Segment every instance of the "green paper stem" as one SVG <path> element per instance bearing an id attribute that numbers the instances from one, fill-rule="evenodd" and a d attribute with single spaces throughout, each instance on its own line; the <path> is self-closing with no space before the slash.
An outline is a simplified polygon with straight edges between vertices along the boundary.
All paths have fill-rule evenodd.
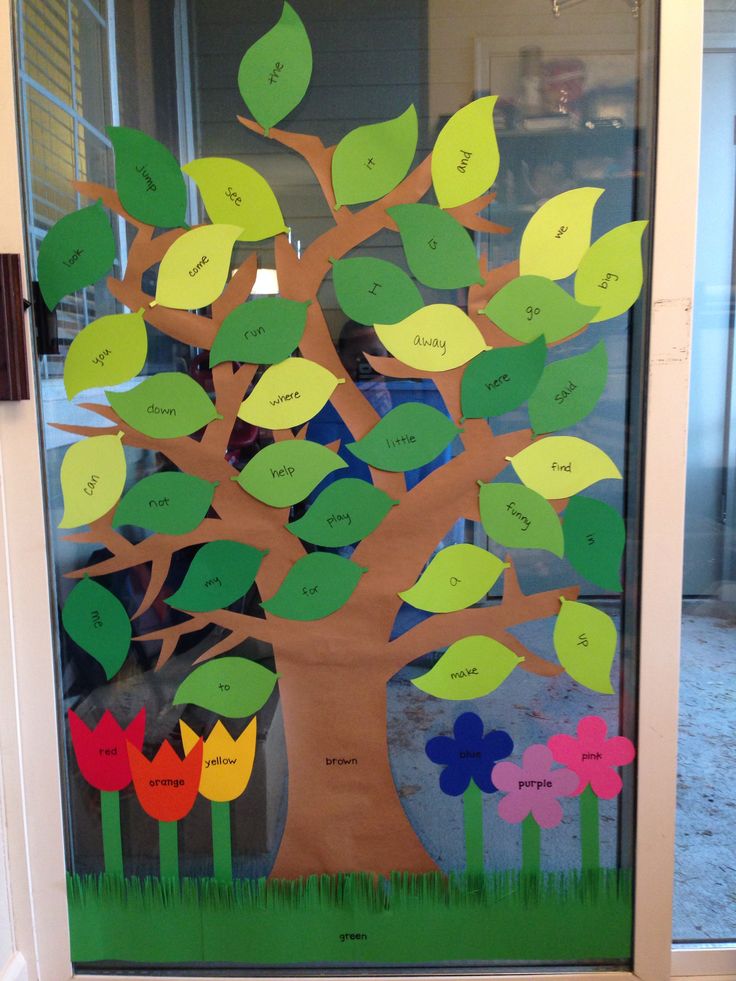
<path id="1" fill-rule="evenodd" d="M 466 855 L 466 872 L 473 874 L 482 874 L 484 869 L 484 847 L 482 793 L 472 779 L 463 796 L 463 809 Z"/>
<path id="2" fill-rule="evenodd" d="M 179 879 L 178 829 L 178 821 L 159 821 L 160 879 Z"/>
<path id="3" fill-rule="evenodd" d="M 100 791 L 104 865 L 106 874 L 124 877 L 120 815 L 119 791 Z"/>
<path id="4" fill-rule="evenodd" d="M 600 866 L 599 817 L 599 802 L 591 787 L 587 786 L 580 796 L 580 819 L 582 871 L 598 870 Z"/>
<path id="5" fill-rule="evenodd" d="M 232 863 L 232 854 L 230 802 L 211 801 L 212 846 L 214 873 L 214 878 L 219 881 L 226 881 L 231 882 L 233 878 Z"/>
<path id="6" fill-rule="evenodd" d="M 541 870 L 541 828 L 531 813 L 523 820 L 522 827 L 522 869 L 524 873 L 532 875 L 539 875 Z"/>

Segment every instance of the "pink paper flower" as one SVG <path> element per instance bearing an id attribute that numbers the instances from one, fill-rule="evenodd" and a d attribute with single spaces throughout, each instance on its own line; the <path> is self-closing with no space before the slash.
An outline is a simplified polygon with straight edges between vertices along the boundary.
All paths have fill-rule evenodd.
<path id="1" fill-rule="evenodd" d="M 577 738 L 564 734 L 553 735 L 548 741 L 548 745 L 556 761 L 565 765 L 576 774 L 579 780 L 575 795 L 579 795 L 589 785 L 596 796 L 603 799 L 611 799 L 617 796 L 622 788 L 622 779 L 613 768 L 629 764 L 635 757 L 635 747 L 628 738 L 619 736 L 607 738 L 607 725 L 604 719 L 596 716 L 586 716 L 579 721 L 577 728 Z"/>
<path id="2" fill-rule="evenodd" d="M 537 744 L 527 748 L 523 754 L 521 767 L 511 762 L 499 762 L 492 771 L 492 781 L 499 790 L 507 792 L 498 807 L 499 817 L 510 823 L 520 823 L 530 813 L 540 827 L 547 829 L 557 826 L 562 819 L 563 812 L 557 798 L 572 795 L 577 787 L 578 778 L 571 770 L 563 768 L 552 769 L 553 754 L 547 746 Z"/>

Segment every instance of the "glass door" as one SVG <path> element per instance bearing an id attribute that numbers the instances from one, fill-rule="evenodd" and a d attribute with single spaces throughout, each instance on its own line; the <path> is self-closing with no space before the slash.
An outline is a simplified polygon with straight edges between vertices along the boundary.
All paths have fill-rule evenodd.
<path id="1" fill-rule="evenodd" d="M 589 0 L 582 4 L 404 0 L 400 4 L 68 2 L 41 6 L 17 3 L 18 55 L 30 259 L 43 338 L 38 365 L 54 587 L 58 699 L 72 960 L 79 971 L 194 972 L 585 967 L 630 968 L 632 957 L 643 365 L 652 214 L 656 5 Z"/>

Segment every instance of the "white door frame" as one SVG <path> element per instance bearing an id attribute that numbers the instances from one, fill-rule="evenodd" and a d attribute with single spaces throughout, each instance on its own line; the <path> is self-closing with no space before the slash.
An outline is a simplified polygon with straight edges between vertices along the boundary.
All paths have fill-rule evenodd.
<path id="1" fill-rule="evenodd" d="M 661 13 L 658 129 L 645 468 L 641 589 L 641 675 L 639 699 L 638 778 L 634 971 L 596 973 L 596 981 L 666 981 L 671 972 L 671 920 L 674 855 L 679 640 L 682 567 L 691 303 L 693 288 L 704 0 L 663 0 Z M 34 399 L 24 403 L 0 403 L 0 672 L 0 740 L 15 947 L 25 956 L 29 981 L 65 981 L 73 976 L 69 956 L 55 688 L 41 461 L 37 452 L 39 419 Z M 11 45 L 11 0 L 0 0 L 0 132 L 0 171 L 4 179 L 5 206 L 0 209 L 0 251 L 24 252 L 23 218 L 17 150 Z M 553 976 L 570 981 L 591 975 L 568 973 Z"/>

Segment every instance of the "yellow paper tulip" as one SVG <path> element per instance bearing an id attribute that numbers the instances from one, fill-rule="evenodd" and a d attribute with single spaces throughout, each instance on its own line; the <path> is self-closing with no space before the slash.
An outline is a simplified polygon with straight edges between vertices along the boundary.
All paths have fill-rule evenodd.
<path id="1" fill-rule="evenodd" d="M 233 738 L 219 719 L 210 734 L 204 741 L 203 762 L 199 790 L 202 795 L 211 801 L 222 802 L 232 801 L 244 792 L 249 782 L 253 768 L 256 745 L 256 719 L 255 716 L 237 740 Z M 185 722 L 179 721 L 184 751 L 187 755 L 200 738 Z"/>

